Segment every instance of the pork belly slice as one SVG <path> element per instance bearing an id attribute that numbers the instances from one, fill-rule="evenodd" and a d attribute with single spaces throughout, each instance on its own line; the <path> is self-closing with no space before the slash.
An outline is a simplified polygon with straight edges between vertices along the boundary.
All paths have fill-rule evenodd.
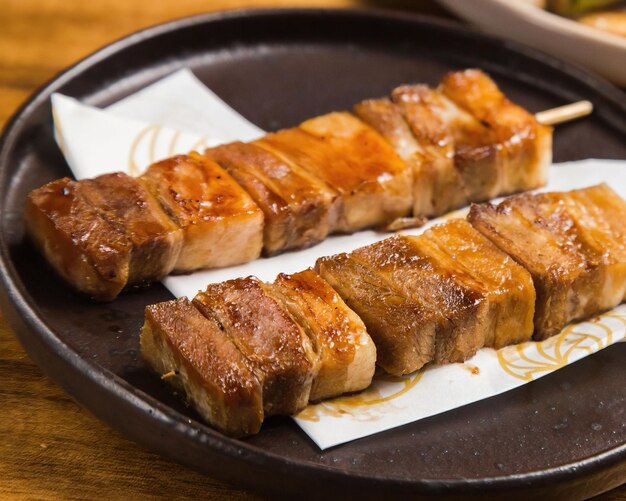
<path id="1" fill-rule="evenodd" d="M 355 250 L 352 255 L 379 273 L 414 300 L 420 303 L 431 314 L 424 319 L 420 327 L 429 337 L 434 331 L 434 362 L 438 364 L 463 361 L 472 356 L 484 345 L 486 334 L 485 326 L 490 325 L 494 313 L 476 281 L 456 265 L 448 256 L 441 252 L 427 240 L 420 237 L 395 236 L 377 243 Z"/>
<path id="2" fill-rule="evenodd" d="M 319 258 L 316 263 L 316 270 L 339 294 L 346 303 L 363 321 L 376 346 L 377 362 L 383 369 L 392 374 L 398 375 L 411 373 L 433 360 L 435 348 L 434 340 L 436 315 L 411 298 L 379 274 L 349 254 L 342 253 L 334 256 Z"/>
<path id="3" fill-rule="evenodd" d="M 319 371 L 312 384 L 310 400 L 314 401 L 364 389 L 370 385 L 376 364 L 376 349 L 362 321 L 344 302 L 334 289 L 313 270 L 309 269 L 292 275 L 280 274 L 274 283 L 275 289 L 281 294 L 285 304 L 294 318 L 317 346 L 320 357 Z"/>
<path id="4" fill-rule="evenodd" d="M 603 183 L 599 185 L 563 193 L 563 201 L 577 223 L 577 227 L 583 236 L 588 246 L 594 249 L 607 271 L 603 289 L 599 297 L 599 308 L 604 309 L 612 308 L 626 299 L 626 202 L 607 185 Z"/>
<path id="5" fill-rule="evenodd" d="M 251 363 L 254 371 L 263 387 L 263 403 L 265 415 L 286 414 L 295 414 L 306 406 L 309 400 L 312 381 L 318 370 L 319 356 L 307 335 L 292 317 L 270 286 L 253 277 L 249 277 L 211 285 L 203 292 L 199 292 L 193 300 L 194 305 L 208 318 L 216 320 L 222 329 Z"/>
<path id="6" fill-rule="evenodd" d="M 25 217 L 26 229 L 53 268 L 74 288 L 96 300 L 104 301 L 113 300 L 128 283 L 129 273 L 133 246 L 125 233 L 106 219 L 80 195 L 79 183 L 63 177 L 30 192 L 27 198 L 25 209 Z"/>
<path id="7" fill-rule="evenodd" d="M 224 267 L 244 263 L 255 259 L 260 255 L 263 241 L 263 213 L 249 196 L 224 169 L 214 162 L 196 153 L 188 155 L 178 155 L 154 164 L 141 176 L 141 180 L 159 202 L 168 216 L 181 227 L 184 234 L 182 248 L 175 266 L 174 272 L 187 272 L 202 268 Z"/>
<path id="8" fill-rule="evenodd" d="M 262 401 L 262 387 L 251 368 L 249 362 L 215 321 L 205 317 L 185 298 L 148 306 L 145 311 L 145 322 L 141 330 L 140 343 L 142 355 L 153 370 L 169 383 L 184 391 L 189 401 L 202 417 L 213 426 L 226 434 L 238 437 L 254 434 L 259 431 L 264 415 Z"/>
<path id="9" fill-rule="evenodd" d="M 625 229 L 626 203 L 605 184 L 588 188 L 561 193 L 545 193 L 536 196 L 539 203 L 539 209 L 544 217 L 559 223 L 556 229 L 575 243 L 587 261 L 587 267 L 596 269 L 596 273 L 599 277 L 597 293 L 591 297 L 586 307 L 588 316 L 615 306 L 623 301 L 626 290 L 626 240 Z"/>
<path id="10" fill-rule="evenodd" d="M 503 160 L 500 172 L 500 194 L 507 194 L 536 188 L 544 185 L 547 181 L 547 171 L 552 159 L 552 128 L 538 123 L 533 115 L 521 107 L 511 102 L 500 90 L 492 79 L 482 71 L 474 69 L 448 73 L 442 80 L 439 90 L 461 109 L 466 111 L 490 130 Z"/>
<path id="11" fill-rule="evenodd" d="M 404 85 L 393 90 L 392 99 L 399 107 L 410 126 L 419 143 L 423 144 L 431 163 L 439 170 L 446 183 L 441 183 L 447 188 L 440 196 L 453 196 L 454 203 L 450 203 L 450 208 L 455 208 L 468 202 L 487 200 L 500 194 L 502 189 L 501 174 L 501 155 L 489 129 L 468 113 L 457 106 L 443 94 L 424 85 Z"/>
<path id="12" fill-rule="evenodd" d="M 425 232 L 420 238 L 429 240 L 437 245 L 439 249 L 450 257 L 457 267 L 474 278 L 494 313 L 492 317 L 493 323 L 489 326 L 485 325 L 485 346 L 492 347 L 497 349 L 507 345 L 528 341 L 532 338 L 535 301 L 535 291 L 530 273 L 497 247 L 466 221 L 461 219 L 453 219 L 443 224 L 437 225 Z"/>
<path id="13" fill-rule="evenodd" d="M 468 217 L 473 226 L 483 233 L 504 251 L 529 270 L 533 278 L 537 295 L 534 338 L 541 340 L 558 333 L 569 322 L 587 317 L 618 304 L 624 298 L 624 255 L 620 247 L 624 244 L 618 237 L 611 245 L 607 245 L 608 235 L 606 239 L 598 237 L 605 220 L 605 216 L 591 215 L 591 205 L 581 199 L 585 190 L 581 190 L 574 197 L 571 193 L 556 193 L 513 196 L 496 206 L 489 204 L 473 206 Z"/>
<path id="14" fill-rule="evenodd" d="M 414 123 L 417 128 L 415 136 L 403 115 L 400 107 L 387 99 L 368 99 L 355 105 L 354 112 L 359 118 L 373 128 L 389 142 L 401 158 L 411 167 L 413 174 L 413 187 L 412 192 L 413 200 L 412 213 L 416 216 L 433 217 L 463 205 L 468 201 L 459 174 L 454 167 L 454 155 L 450 144 L 442 144 L 446 139 L 446 132 L 440 121 L 425 110 L 414 110 Z"/>
<path id="15" fill-rule="evenodd" d="M 335 112 L 305 121 L 299 127 L 280 131 L 266 136 L 256 143 L 281 153 L 293 162 L 319 178 L 339 194 L 340 212 L 333 230 L 340 232 L 353 232 L 364 228 L 383 224 L 408 214 L 412 204 L 412 169 L 401 160 L 390 145 L 374 130 L 349 113 L 345 112 Z"/>
<path id="16" fill-rule="evenodd" d="M 253 143 L 235 142 L 206 150 L 205 155 L 222 166 L 247 192 L 262 210 L 265 217 L 264 234 L 264 253 L 272 255 L 285 250 L 308 247 L 321 241 L 328 235 L 330 229 L 333 205 L 337 195 L 319 180 L 294 164 Z"/>
<path id="17" fill-rule="evenodd" d="M 128 237 L 132 245 L 128 282 L 130 284 L 148 283 L 159 279 L 169 274 L 173 269 L 181 249 L 183 237 L 181 229 L 167 217 L 156 200 L 137 179 L 120 172 L 102 175 L 95 178 L 80 181 L 77 185 L 77 189 L 81 196 L 99 212 L 101 216 L 115 226 Z"/>

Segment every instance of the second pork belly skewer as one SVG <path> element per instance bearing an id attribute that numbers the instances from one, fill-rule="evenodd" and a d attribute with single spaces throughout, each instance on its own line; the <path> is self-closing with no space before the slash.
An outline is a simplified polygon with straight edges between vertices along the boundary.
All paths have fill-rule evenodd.
<path id="1" fill-rule="evenodd" d="M 310 269 L 291 276 L 281 275 L 270 285 L 249 277 L 208 286 L 207 293 L 199 293 L 193 302 L 211 323 L 203 326 L 195 309 L 184 318 L 179 313 L 191 304 L 185 299 L 148 306 L 142 334 L 142 351 L 149 364 L 169 381 L 183 386 L 202 416 L 221 430 L 240 435 L 259 430 L 259 382 L 265 415 L 299 410 L 308 401 L 365 388 L 371 379 L 376 355 L 378 364 L 395 375 L 411 372 L 430 362 L 441 363 L 466 360 L 481 346 L 498 348 L 532 339 L 534 316 L 535 338 L 543 339 L 571 320 L 594 315 L 623 301 L 626 290 L 626 202 L 604 185 L 569 192 L 514 196 L 498 205 L 473 206 L 469 218 L 472 224 L 459 218 L 434 227 L 417 237 L 393 237 L 350 253 L 319 259 L 317 265 L 321 277 Z M 231 363 L 221 359 L 235 346 L 240 350 Z M 180 334 L 196 324 L 200 333 L 188 332 L 188 341 Z M 224 367 L 224 379 L 215 375 L 215 367 Z M 555 316 L 555 322 L 547 322 L 548 311 Z M 364 324 L 371 334 L 377 349 L 365 331 Z M 188 374 L 201 375 L 193 381 Z M 201 335 L 207 338 L 202 349 Z M 576 254 L 569 261 L 566 253 Z M 210 330 L 217 324 L 219 333 Z"/>
<path id="2" fill-rule="evenodd" d="M 345 304 L 332 288 L 310 269 L 292 276 L 280 275 L 274 284 L 263 283 L 251 277 L 211 285 L 190 302 L 185 298 L 148 306 L 141 334 L 141 353 L 151 367 L 170 383 L 184 390 L 191 402 L 204 419 L 229 435 L 242 436 L 257 433 L 264 417 L 279 414 L 294 414 L 303 409 L 308 402 L 363 389 L 370 385 L 375 368 L 376 349 L 362 322 Z"/>

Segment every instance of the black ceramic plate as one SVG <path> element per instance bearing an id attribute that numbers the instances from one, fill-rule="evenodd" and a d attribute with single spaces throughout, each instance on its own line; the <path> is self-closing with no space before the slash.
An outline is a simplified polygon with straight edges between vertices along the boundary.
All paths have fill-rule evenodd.
<path id="1" fill-rule="evenodd" d="M 94 304 L 66 289 L 23 237 L 22 206 L 27 191 L 70 172 L 53 139 L 49 95 L 56 90 L 94 105 L 107 105 L 177 69 L 187 67 L 242 114 L 267 131 L 328 111 L 345 108 L 363 98 L 385 94 L 395 85 L 408 82 L 436 83 L 445 71 L 477 65 L 491 73 L 510 97 L 534 111 L 580 99 L 591 99 L 597 108 L 593 116 L 557 128 L 554 159 L 561 161 L 593 157 L 626 158 L 626 97 L 610 85 L 543 55 L 448 24 L 411 16 L 349 11 L 256 11 L 200 16 L 152 28 L 122 40 L 90 56 L 40 90 L 13 118 L 2 137 L 0 158 L 1 254 L 2 306 L 31 357 L 54 379 L 98 416 L 143 444 L 218 478 L 262 490 L 310 495 L 357 495 L 366 497 L 399 494 L 489 495 L 523 499 L 542 494 L 571 499 L 589 496 L 626 481 L 626 363 L 626 344 L 620 344 L 512 392 L 409 425 L 322 452 L 287 418 L 269 419 L 258 436 L 242 441 L 229 439 L 207 427 L 147 371 L 138 354 L 138 334 L 144 306 L 171 297 L 161 285 L 123 296 L 111 304 Z"/>

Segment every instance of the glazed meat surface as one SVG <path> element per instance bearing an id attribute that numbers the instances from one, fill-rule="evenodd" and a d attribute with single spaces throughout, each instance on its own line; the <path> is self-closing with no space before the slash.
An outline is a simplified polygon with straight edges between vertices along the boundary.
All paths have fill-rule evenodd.
<path id="1" fill-rule="evenodd" d="M 423 150 L 424 159 L 427 166 L 426 170 L 432 172 L 431 177 L 433 185 L 434 198 L 440 202 L 435 207 L 443 211 L 428 216 L 437 215 L 466 204 L 468 200 L 475 198 L 482 200 L 488 198 L 490 193 L 497 193 L 497 182 L 496 167 L 493 149 L 484 147 L 481 141 L 485 135 L 481 126 L 453 105 L 438 92 L 424 85 L 406 85 L 394 89 L 391 95 L 393 102 L 397 105 Z"/>
<path id="2" fill-rule="evenodd" d="M 412 211 L 414 215 L 434 216 L 442 214 L 465 203 L 466 199 L 465 193 L 460 184 L 460 178 L 454 167 L 453 153 L 449 144 L 445 143 L 446 139 L 445 132 L 436 117 L 429 116 L 426 109 L 420 114 L 416 111 L 416 123 L 424 124 L 426 120 L 436 121 L 433 125 L 434 131 L 427 133 L 425 124 L 414 134 L 403 114 L 403 108 L 394 103 L 389 98 L 365 100 L 355 106 L 354 111 L 358 117 L 373 128 L 391 144 L 401 158 L 411 167 L 413 174 L 413 186 L 412 190 L 413 202 Z"/>
<path id="3" fill-rule="evenodd" d="M 53 268 L 74 288 L 95 300 L 105 301 L 114 299 L 128 283 L 133 245 L 124 232 L 104 218 L 97 209 L 83 199 L 78 190 L 79 183 L 68 178 L 63 178 L 47 184 L 33 191 L 28 195 L 25 208 L 25 221 L 27 231 Z"/>
<path id="4" fill-rule="evenodd" d="M 499 249 L 489 240 L 463 219 L 453 219 L 443 224 L 437 225 L 425 232 L 421 238 L 431 241 L 452 259 L 456 267 L 474 278 L 472 285 L 482 291 L 492 311 L 489 324 L 484 325 L 485 333 L 485 346 L 498 349 L 504 346 L 531 340 L 533 332 L 533 320 L 535 301 L 535 292 L 531 276 L 528 271 Z"/>
<path id="5" fill-rule="evenodd" d="M 452 101 L 461 109 L 467 112 L 488 129 L 501 157 L 501 165 L 499 171 L 499 191 L 494 195 L 502 195 L 536 188 L 544 185 L 547 180 L 547 169 L 552 160 L 552 128 L 538 123 L 533 115 L 521 107 L 511 102 L 500 90 L 492 79 L 482 71 L 474 69 L 448 73 L 442 80 L 439 91 Z M 470 201 L 481 201 L 472 197 Z"/>
<path id="6" fill-rule="evenodd" d="M 396 236 L 356 250 L 351 255 L 370 266 L 375 272 L 380 274 L 415 301 L 419 302 L 429 315 L 425 316 L 419 328 L 418 335 L 428 337 L 434 345 L 434 362 L 438 364 L 462 361 L 470 357 L 484 345 L 485 337 L 484 326 L 490 313 L 484 294 L 470 283 L 472 279 L 467 275 L 461 277 L 462 271 L 457 269 L 453 262 L 423 239 L 419 237 Z"/>
<path id="7" fill-rule="evenodd" d="M 320 357 L 319 371 L 313 382 L 310 396 L 310 400 L 314 401 L 364 389 L 370 385 L 376 364 L 376 349 L 362 321 L 344 302 L 334 289 L 313 270 L 309 269 L 292 275 L 280 274 L 274 283 L 274 287 L 282 297 L 289 311 L 317 347 Z"/>
<path id="8" fill-rule="evenodd" d="M 243 354 L 251 363 L 257 377 L 263 386 L 263 404 L 266 415 L 283 414 L 295 414 L 308 404 L 313 379 L 318 371 L 319 355 L 308 336 L 291 316 L 286 308 L 267 285 L 252 277 L 210 285 L 204 292 L 199 292 L 193 300 L 194 305 L 207 317 L 215 320 Z"/>
<path id="9" fill-rule="evenodd" d="M 299 126 L 274 132 L 249 143 L 235 142 L 207 149 L 203 154 L 179 155 L 154 163 L 138 180 L 120 173 L 83 181 L 76 185 L 81 194 L 71 210 L 95 221 L 81 221 L 73 231 L 68 223 L 75 216 L 46 215 L 32 203 L 36 190 L 32 193 L 27 216 L 33 237 L 55 269 L 76 289 L 98 300 L 112 300 L 127 286 L 151 282 L 169 274 L 244 264 L 259 257 L 262 252 L 269 256 L 314 245 L 333 233 L 349 233 L 368 228 L 391 231 L 419 226 L 428 217 L 435 217 L 467 204 L 542 186 L 551 160 L 552 128 L 539 124 L 533 115 L 508 100 L 489 76 L 479 70 L 472 69 L 446 74 L 436 90 L 425 85 L 404 85 L 396 88 L 386 97 L 361 101 L 349 112 L 332 112 L 303 121 Z M 110 248 L 71 240 L 87 230 L 90 226 L 119 233 L 102 241 L 112 241 Z M 68 264 L 78 255 L 77 270 L 70 270 Z M 61 248 L 68 258 L 59 256 Z"/>
<path id="10" fill-rule="evenodd" d="M 257 143 L 277 150 L 313 175 L 318 177 L 339 194 L 340 212 L 333 231 L 351 232 L 389 222 L 410 212 L 412 201 L 411 187 L 412 177 L 411 169 L 398 156 L 393 149 L 378 133 L 349 113 L 335 112 L 305 121 L 298 127 L 269 134 Z"/>
<path id="11" fill-rule="evenodd" d="M 226 434 L 238 437 L 258 433 L 264 416 L 261 385 L 251 369 L 251 364 L 214 320 L 204 316 L 184 298 L 148 306 L 145 313 L 145 322 L 141 331 L 140 343 L 142 355 L 155 372 L 169 383 L 185 391 L 195 408 L 210 424 Z"/>
<path id="12" fill-rule="evenodd" d="M 317 259 L 316 270 L 337 292 L 351 309 L 356 312 L 364 323 L 376 346 L 377 363 L 389 373 L 397 375 L 411 373 L 434 359 L 435 320 L 432 313 L 400 289 L 350 254 L 343 254 Z"/>
<path id="13" fill-rule="evenodd" d="M 269 255 L 290 249 L 304 248 L 319 242 L 328 235 L 334 217 L 336 193 L 319 180 L 301 168 L 254 143 L 235 142 L 206 150 L 205 155 L 225 168 L 247 192 L 263 211 L 265 217 L 264 232 L 264 252 Z"/>
<path id="14" fill-rule="evenodd" d="M 490 204 L 473 206 L 468 217 L 472 224 L 518 262 L 528 269 L 532 275 L 537 293 L 534 339 L 544 339 L 559 332 L 569 322 L 590 316 L 617 305 L 623 300 L 626 286 L 624 279 L 624 229 L 620 227 L 620 214 L 626 214 L 626 203 L 604 185 L 570 192 L 514 196 L 495 206 Z M 612 224 L 616 230 L 608 231 Z"/>
<path id="15" fill-rule="evenodd" d="M 151 165 L 141 177 L 142 182 L 155 197 L 172 220 L 182 228 L 184 235 L 182 248 L 175 268 L 175 272 L 186 272 L 204 268 L 224 267 L 247 262 L 257 258 L 260 254 L 263 241 L 263 213 L 249 196 L 224 169 L 214 162 L 195 153 L 173 157 Z"/>
<path id="16" fill-rule="evenodd" d="M 143 186 L 138 180 L 123 173 L 113 173 L 78 182 L 77 189 L 84 200 L 95 208 L 101 216 L 115 226 L 128 237 L 132 245 L 128 284 L 148 283 L 166 276 L 172 271 L 177 260 L 182 246 L 183 236 L 179 227 L 167 217 L 156 200 Z"/>

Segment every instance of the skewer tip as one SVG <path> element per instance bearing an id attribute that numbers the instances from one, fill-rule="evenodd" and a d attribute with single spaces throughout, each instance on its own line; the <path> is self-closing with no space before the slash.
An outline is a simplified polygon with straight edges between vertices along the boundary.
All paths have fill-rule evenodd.
<path id="1" fill-rule="evenodd" d="M 582 100 L 562 106 L 556 107 L 536 113 L 535 117 L 538 122 L 545 125 L 555 125 L 586 116 L 592 113 L 593 109 L 593 104 L 587 100 Z"/>

